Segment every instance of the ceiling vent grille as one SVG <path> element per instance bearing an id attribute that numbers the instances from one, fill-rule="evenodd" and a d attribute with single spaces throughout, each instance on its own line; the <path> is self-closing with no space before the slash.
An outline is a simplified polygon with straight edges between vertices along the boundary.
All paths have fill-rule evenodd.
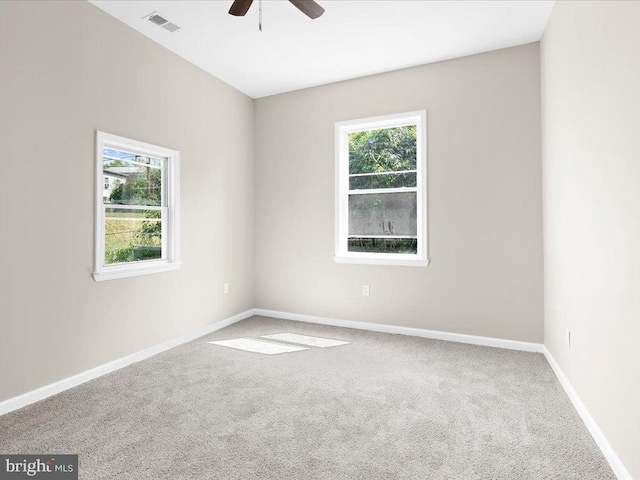
<path id="1" fill-rule="evenodd" d="M 168 22 L 168 20 L 157 14 L 151 14 L 148 18 L 151 22 L 159 26 L 161 26 Z"/>
<path id="2" fill-rule="evenodd" d="M 173 23 L 168 21 L 168 20 L 155 12 L 154 12 L 144 17 L 156 25 L 161 27 L 172 33 L 182 28 Z"/>
<path id="3" fill-rule="evenodd" d="M 172 32 L 172 33 L 182 28 L 170 22 L 168 22 L 161 26 L 170 32 Z"/>

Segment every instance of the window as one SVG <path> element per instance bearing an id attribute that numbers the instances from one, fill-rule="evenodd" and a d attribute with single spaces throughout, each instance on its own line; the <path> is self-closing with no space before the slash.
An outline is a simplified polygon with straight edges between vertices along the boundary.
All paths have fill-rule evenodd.
<path id="1" fill-rule="evenodd" d="M 426 183 L 426 111 L 415 112 L 336 123 L 336 230 L 335 261 L 345 263 L 424 266 L 428 265 L 427 250 Z"/>
<path id="2" fill-rule="evenodd" d="M 96 148 L 97 175 L 96 192 L 97 197 L 96 206 L 94 280 L 99 281 L 179 269 L 179 152 L 97 131 Z M 116 179 L 113 183 L 109 182 L 109 177 Z"/>

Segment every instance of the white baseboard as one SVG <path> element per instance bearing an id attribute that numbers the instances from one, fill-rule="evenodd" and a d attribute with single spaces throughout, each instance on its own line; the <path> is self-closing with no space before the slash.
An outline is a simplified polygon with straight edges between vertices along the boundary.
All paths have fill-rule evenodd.
<path id="1" fill-rule="evenodd" d="M 186 334 L 119 359 L 110 362 L 78 374 L 15 397 L 0 402 L 0 416 L 16 410 L 59 393 L 106 374 L 117 370 L 198 338 L 218 330 L 254 315 L 254 311 L 252 309 Z"/>
<path id="2" fill-rule="evenodd" d="M 278 318 L 289 320 L 363 330 L 420 337 L 462 343 L 522 351 L 543 353 L 569 398 L 616 475 L 621 480 L 632 480 L 631 476 L 580 399 L 567 378 L 549 351 L 543 344 L 429 330 L 324 317 L 275 311 L 257 308 L 248 310 L 234 316 L 165 342 L 35 390 L 0 402 L 0 415 L 16 410 L 101 376 L 198 338 L 255 315 Z"/>
<path id="3" fill-rule="evenodd" d="M 304 322 L 387 333 L 407 335 L 448 341 L 523 351 L 543 353 L 563 388 L 617 477 L 621 480 L 633 480 L 631 476 L 582 402 L 555 360 L 546 347 L 542 344 L 501 339 L 420 329 L 415 328 L 369 323 L 333 318 L 268 310 L 259 308 L 254 310 L 254 314 L 264 316 Z"/>
<path id="4" fill-rule="evenodd" d="M 254 314 L 264 316 L 304 322 L 386 333 L 406 335 L 447 341 L 477 345 L 523 351 L 542 353 L 544 348 L 543 344 L 462 334 L 414 328 L 363 322 L 302 314 L 275 311 L 258 308 L 254 310 Z"/>
<path id="5" fill-rule="evenodd" d="M 597 424 L 581 400 L 557 362 L 545 346 L 543 352 L 547 360 L 572 403 L 598 446 L 607 460 L 616 476 L 621 480 L 632 480 L 632 477 Z"/>
<path id="6" fill-rule="evenodd" d="M 331 318 L 259 309 L 251 309 L 234 316 L 189 333 L 127 356 L 99 366 L 15 397 L 0 402 L 0 416 L 64 391 L 101 376 L 112 372 L 213 332 L 254 315 L 258 315 L 319 324 L 428 338 L 493 347 L 533 352 L 543 352 L 543 344 L 524 342 L 420 329 Z"/>

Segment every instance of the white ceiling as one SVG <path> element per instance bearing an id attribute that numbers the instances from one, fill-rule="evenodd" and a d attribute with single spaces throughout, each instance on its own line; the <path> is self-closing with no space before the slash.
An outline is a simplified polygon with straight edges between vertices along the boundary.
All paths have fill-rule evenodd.
<path id="1" fill-rule="evenodd" d="M 266 96 L 309 87 L 538 41 L 541 37 L 554 3 L 550 0 L 518 1 L 317 0 L 327 10 L 323 16 L 315 20 L 309 19 L 286 0 L 263 0 L 263 32 L 258 31 L 258 0 L 253 5 L 245 17 L 232 17 L 227 12 L 233 0 L 197 1 L 134 1 L 90 0 L 93 4 L 172 51 L 254 98 Z M 143 18 L 154 11 L 182 28 L 177 33 L 171 33 Z"/>

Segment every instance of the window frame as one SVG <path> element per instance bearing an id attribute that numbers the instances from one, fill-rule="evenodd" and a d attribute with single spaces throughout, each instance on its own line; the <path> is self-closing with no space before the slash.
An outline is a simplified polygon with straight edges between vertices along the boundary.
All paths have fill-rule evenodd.
<path id="1" fill-rule="evenodd" d="M 430 263 L 428 257 L 427 212 L 427 111 L 425 110 L 365 118 L 335 123 L 335 249 L 334 262 L 345 263 L 375 265 L 418 266 L 426 266 Z M 416 125 L 416 185 L 415 189 L 417 197 L 417 254 L 410 254 L 370 252 L 348 252 L 348 242 L 349 158 L 349 148 L 348 137 L 351 132 Z M 413 191 L 402 188 L 398 189 L 380 189 L 382 193 Z"/>
<path id="2" fill-rule="evenodd" d="M 96 131 L 95 215 L 94 263 L 93 277 L 96 282 L 176 270 L 181 267 L 180 256 L 180 155 L 178 151 L 134 140 L 100 131 Z M 105 265 L 105 209 L 109 208 L 109 204 L 104 204 L 103 196 L 104 186 L 103 151 L 105 147 L 151 157 L 163 159 L 165 162 L 162 188 L 166 203 L 166 217 L 162 223 L 162 244 L 163 258 L 158 260 L 146 260 L 110 265 Z"/>

